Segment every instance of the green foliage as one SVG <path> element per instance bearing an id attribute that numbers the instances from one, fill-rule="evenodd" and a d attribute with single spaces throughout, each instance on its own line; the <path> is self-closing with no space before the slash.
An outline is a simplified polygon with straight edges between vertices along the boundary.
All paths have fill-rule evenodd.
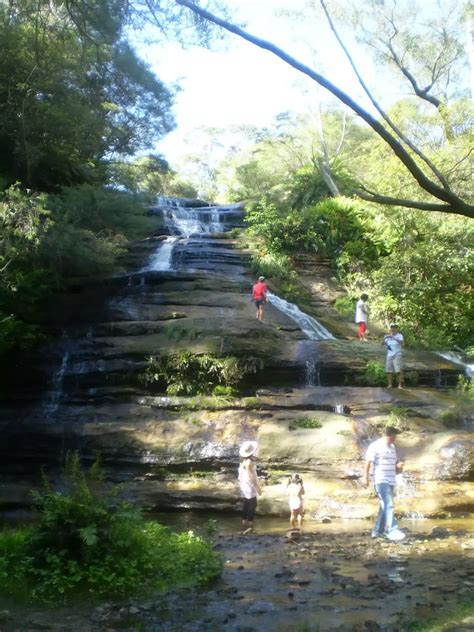
<path id="1" fill-rule="evenodd" d="M 356 376 L 356 382 L 368 385 L 376 386 L 381 385 L 385 385 L 387 380 L 384 365 L 379 362 L 375 361 L 371 361 L 367 363 L 366 370 L 362 376 Z"/>
<path id="2" fill-rule="evenodd" d="M 292 174 L 288 183 L 288 191 L 285 201 L 292 208 L 296 210 L 302 210 L 310 206 L 318 203 L 327 198 L 331 193 L 318 165 L 313 163 L 302 167 Z M 331 166 L 333 179 L 337 181 L 342 195 L 349 193 L 353 185 L 352 179 L 348 172 L 343 167 L 340 162 L 336 162 Z"/>
<path id="3" fill-rule="evenodd" d="M 76 187 L 65 189 L 59 194 L 36 194 L 23 190 L 17 185 L 10 187 L 0 197 L 0 354 L 13 347 L 26 348 L 38 343 L 42 338 L 41 330 L 36 323 L 42 307 L 63 284 L 67 277 L 104 274 L 117 269 L 119 256 L 124 253 L 127 240 L 145 236 L 150 233 L 152 220 L 146 216 L 139 199 L 128 194 L 101 187 L 84 184 Z"/>
<path id="4" fill-rule="evenodd" d="M 218 524 L 217 520 L 213 519 L 209 519 L 206 524 L 206 531 L 209 536 L 211 536 L 215 535 L 218 531 Z"/>
<path id="5" fill-rule="evenodd" d="M 186 352 L 155 358 L 151 356 L 148 360 L 148 367 L 142 378 L 143 382 L 148 385 L 155 383 L 164 388 L 169 395 L 192 395 L 223 394 L 227 396 L 234 393 L 233 387 L 237 386 L 248 374 L 256 373 L 263 369 L 263 361 L 253 356 L 238 358 L 231 356 L 221 358 L 210 355 L 196 355 Z"/>
<path id="6" fill-rule="evenodd" d="M 64 4 L 24 3 L 16 11 L 6 3 L 0 4 L 0 39 L 2 43 L 2 54 L 0 58 L 0 83 L 8 88 L 0 93 L 0 144 L 3 150 L 0 160 L 0 172 L 10 183 L 18 179 L 31 188 L 46 191 L 57 191 L 62 187 L 88 182 L 104 182 L 103 166 L 106 155 L 130 155 L 142 148 L 152 146 L 154 141 L 172 128 L 173 122 L 170 112 L 171 94 L 136 55 L 123 36 L 125 12 L 117 9 L 119 2 L 94 3 L 101 6 L 100 12 L 78 6 L 74 10 Z"/>
<path id="7" fill-rule="evenodd" d="M 23 192 L 16 185 L 9 188 L 0 199 L 0 353 L 14 345 L 24 348 L 37 342 L 39 335 L 38 327 L 33 323 L 39 305 L 58 284 L 58 275 L 42 261 L 40 252 L 42 240 L 48 235 L 52 225 L 46 195 L 35 195 Z"/>
<path id="8" fill-rule="evenodd" d="M 29 530 L 0 532 L 0 585 L 2 589 L 43 599 L 58 599 L 86 593 L 93 595 L 124 595 L 154 588 L 165 588 L 175 585 L 203 584 L 215 578 L 220 572 L 221 562 L 209 545 L 192 533 L 174 534 L 160 524 L 143 521 L 138 510 L 120 498 L 118 487 L 105 494 L 100 493 L 100 473 L 96 465 L 87 473 L 82 470 L 77 455 L 69 455 L 65 473 L 65 488 L 60 492 L 54 491 L 48 484 L 45 491 L 34 495 L 35 505 L 39 513 L 38 523 Z"/>
<path id="9" fill-rule="evenodd" d="M 467 591 L 460 595 L 446 608 L 438 609 L 430 616 L 420 619 L 407 618 L 403 623 L 403 629 L 409 632 L 444 632 L 448 630 L 460 630 L 467 629 L 462 622 L 465 619 L 470 619 L 473 615 L 474 591 L 468 587 Z M 471 623 L 467 623 L 468 630 Z"/>
<path id="10" fill-rule="evenodd" d="M 338 313 L 344 316 L 348 316 L 354 314 L 355 305 L 353 300 L 350 297 L 346 296 L 344 297 L 340 297 L 335 300 L 334 306 Z"/>
<path id="11" fill-rule="evenodd" d="M 323 425 L 320 419 L 311 417 L 304 418 L 293 420 L 289 425 L 289 430 L 292 431 L 298 429 L 317 429 L 322 428 Z"/>

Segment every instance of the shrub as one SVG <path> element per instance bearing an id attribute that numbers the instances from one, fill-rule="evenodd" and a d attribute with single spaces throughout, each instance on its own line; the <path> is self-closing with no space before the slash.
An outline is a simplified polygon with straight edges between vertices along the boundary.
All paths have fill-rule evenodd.
<path id="1" fill-rule="evenodd" d="M 386 381 L 386 377 L 385 368 L 383 364 L 376 361 L 372 361 L 368 363 L 365 371 L 362 376 L 357 376 L 356 381 L 363 384 L 370 385 L 385 385 Z"/>
<path id="2" fill-rule="evenodd" d="M 354 314 L 355 307 L 354 302 L 349 296 L 345 296 L 336 299 L 334 306 L 337 312 L 343 316 L 348 316 Z"/>
<path id="3" fill-rule="evenodd" d="M 289 426 L 289 430 L 292 431 L 298 429 L 317 429 L 322 428 L 323 424 L 319 419 L 315 418 L 303 418 L 297 419 L 292 421 Z"/>
<path id="4" fill-rule="evenodd" d="M 47 483 L 45 491 L 34 495 L 35 506 L 39 513 L 38 523 L 28 531 L 7 531 L 0 534 L 0 588 L 11 592 L 22 593 L 43 599 L 55 599 L 80 593 L 122 595 L 153 588 L 164 588 L 175 585 L 206 583 L 220 573 L 221 561 L 208 544 L 192 533 L 174 534 L 158 523 L 145 522 L 137 509 L 121 498 L 117 487 L 104 495 L 100 493 L 101 484 L 96 465 L 86 474 L 81 468 L 76 454 L 67 456 L 64 491 L 54 491 Z"/>
<path id="5" fill-rule="evenodd" d="M 194 355 L 186 352 L 156 358 L 152 357 L 148 358 L 148 367 L 141 379 L 146 385 L 156 383 L 165 389 L 169 395 L 199 395 L 220 394 L 230 395 L 235 393 L 232 389 L 238 385 L 247 374 L 256 373 L 263 368 L 263 361 L 259 358 L 251 356 L 240 358 L 229 356 L 221 358 L 210 355 Z M 224 392 L 215 392 L 218 387 L 225 388 Z"/>

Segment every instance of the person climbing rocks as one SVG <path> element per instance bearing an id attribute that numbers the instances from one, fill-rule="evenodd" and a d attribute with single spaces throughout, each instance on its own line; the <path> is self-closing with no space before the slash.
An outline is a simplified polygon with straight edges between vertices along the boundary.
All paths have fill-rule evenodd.
<path id="1" fill-rule="evenodd" d="M 258 280 L 254 285 L 252 291 L 252 300 L 255 302 L 257 310 L 256 313 L 256 318 L 261 321 L 263 320 L 264 306 L 267 301 L 267 295 L 268 289 L 266 285 L 264 276 L 260 276 Z"/>
<path id="2" fill-rule="evenodd" d="M 404 342 L 404 337 L 399 331 L 397 324 L 393 323 L 390 326 L 390 333 L 385 335 L 382 344 L 386 346 L 387 350 L 386 363 L 387 387 L 390 388 L 393 386 L 393 374 L 396 375 L 398 382 L 398 388 L 403 388 L 402 354 L 402 349 Z"/>
<path id="3" fill-rule="evenodd" d="M 397 473 L 401 473 L 403 469 L 403 462 L 398 460 L 397 453 L 394 443 L 398 431 L 392 427 L 387 427 L 383 436 L 371 443 L 368 447 L 365 457 L 365 467 L 363 479 L 363 485 L 368 488 L 369 482 L 369 476 L 372 469 L 375 491 L 379 500 L 379 509 L 372 532 L 372 538 L 385 537 L 392 541 L 401 541 L 407 536 L 399 529 L 394 514 L 394 493 Z"/>
<path id="4" fill-rule="evenodd" d="M 358 337 L 360 341 L 368 341 L 366 336 L 368 319 L 369 314 L 369 310 L 367 305 L 368 295 L 364 293 L 360 297 L 356 304 L 355 321 L 358 326 Z"/>
<path id="5" fill-rule="evenodd" d="M 296 528 L 301 529 L 302 525 L 304 508 L 303 499 L 305 492 L 302 477 L 298 474 L 294 474 L 289 477 L 287 486 L 288 496 L 288 500 L 290 511 L 290 529 L 294 529 Z"/>
<path id="6" fill-rule="evenodd" d="M 242 521 L 242 534 L 247 534 L 252 532 L 254 516 L 257 504 L 257 495 L 261 495 L 262 491 L 257 477 L 256 466 L 257 457 L 256 455 L 258 444 L 254 441 L 245 441 L 241 446 L 239 450 L 240 462 L 238 473 L 238 478 L 241 495 L 243 498 Z"/>

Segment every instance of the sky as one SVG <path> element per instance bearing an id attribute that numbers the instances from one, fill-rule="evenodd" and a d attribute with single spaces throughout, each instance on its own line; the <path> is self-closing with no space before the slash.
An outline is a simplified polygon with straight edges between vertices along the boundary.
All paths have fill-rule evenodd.
<path id="1" fill-rule="evenodd" d="M 177 125 L 177 129 L 156 146 L 156 151 L 165 155 L 172 166 L 176 166 L 182 157 L 193 150 L 187 141 L 192 135 L 193 130 L 200 127 L 223 127 L 234 125 L 270 126 L 276 115 L 285 111 L 303 112 L 326 98 L 327 93 L 315 83 L 268 52 L 260 49 L 236 36 L 229 35 L 224 44 L 218 44 L 209 50 L 195 46 L 185 50 L 176 42 L 140 45 L 139 53 L 161 80 L 168 84 L 178 83 L 180 87 L 173 110 Z M 332 78 L 343 83 L 345 89 L 354 93 L 358 91 L 347 62 L 334 42 L 333 36 L 319 23 L 296 24 L 290 17 L 275 16 L 276 11 L 290 7 L 293 11 L 304 6 L 304 0 L 234 0 L 228 0 L 226 4 L 250 33 L 271 41 L 308 65 L 318 67 L 325 66 L 330 70 Z M 359 63 L 369 79 L 373 71 L 367 60 L 359 59 Z M 314 42 L 325 51 L 322 58 L 315 59 Z"/>

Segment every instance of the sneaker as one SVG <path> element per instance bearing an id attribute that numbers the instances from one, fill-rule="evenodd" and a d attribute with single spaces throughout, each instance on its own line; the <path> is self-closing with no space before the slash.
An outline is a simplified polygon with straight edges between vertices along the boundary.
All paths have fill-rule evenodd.
<path id="1" fill-rule="evenodd" d="M 397 529 L 395 529 L 387 534 L 386 537 L 391 541 L 399 541 L 403 540 L 407 537 L 406 536 L 401 530 Z"/>
<path id="2" fill-rule="evenodd" d="M 372 538 L 373 539 L 380 538 L 384 537 L 382 533 L 376 532 L 372 532 L 371 536 Z"/>

